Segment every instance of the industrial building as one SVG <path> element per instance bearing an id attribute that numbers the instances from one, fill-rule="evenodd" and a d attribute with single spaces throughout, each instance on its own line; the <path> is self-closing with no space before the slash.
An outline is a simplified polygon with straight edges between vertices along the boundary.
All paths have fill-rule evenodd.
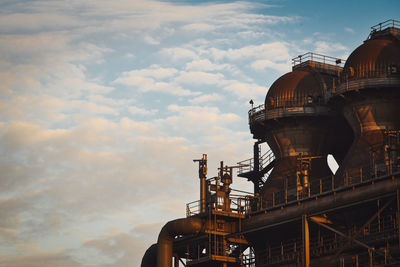
<path id="1" fill-rule="evenodd" d="M 240 162 L 235 166 L 225 166 L 222 161 L 215 177 L 208 178 L 207 154 L 194 161 L 199 165 L 200 200 L 187 204 L 186 217 L 168 222 L 161 230 L 157 242 L 146 251 L 141 267 L 202 266 L 234 267 L 289 266 L 400 266 L 400 45 L 400 21 L 389 20 L 372 27 L 367 40 L 352 52 L 347 61 L 313 53 L 308 53 L 294 58 L 292 71 L 280 77 L 270 86 L 263 105 L 252 108 L 249 112 L 249 127 L 254 139 L 253 158 Z M 248 193 L 230 188 L 235 172 L 239 179 L 245 179 L 254 184 L 254 192 Z M 327 155 L 333 155 L 339 166 L 337 173 L 332 173 L 327 163 Z M 265 142 L 271 150 L 261 152 L 260 147 Z"/>

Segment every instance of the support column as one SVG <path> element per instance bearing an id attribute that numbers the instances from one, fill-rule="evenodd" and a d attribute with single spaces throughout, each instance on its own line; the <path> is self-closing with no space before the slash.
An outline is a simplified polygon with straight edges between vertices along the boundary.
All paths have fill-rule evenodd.
<path id="1" fill-rule="evenodd" d="M 179 267 L 179 259 L 178 255 L 174 255 L 174 267 Z"/>
<path id="2" fill-rule="evenodd" d="M 309 243 L 309 229 L 307 217 L 306 215 L 302 215 L 302 231 L 303 249 L 302 266 L 305 267 L 309 267 L 310 263 Z"/>
<path id="3" fill-rule="evenodd" d="M 255 172 L 256 180 L 255 182 L 254 180 L 254 193 L 259 193 L 260 190 L 259 185 L 258 179 L 260 179 L 258 172 L 259 172 L 259 142 L 256 142 L 254 143 L 253 152 L 254 167 L 253 171 Z"/>
<path id="4" fill-rule="evenodd" d="M 369 267 L 373 267 L 374 265 L 373 258 L 373 254 L 372 250 L 368 250 L 369 256 Z"/>
<path id="5" fill-rule="evenodd" d="M 396 196 L 397 202 L 396 201 L 397 210 L 396 212 L 398 232 L 398 243 L 400 249 L 400 201 L 399 197 L 400 199 L 400 193 L 398 188 Z"/>

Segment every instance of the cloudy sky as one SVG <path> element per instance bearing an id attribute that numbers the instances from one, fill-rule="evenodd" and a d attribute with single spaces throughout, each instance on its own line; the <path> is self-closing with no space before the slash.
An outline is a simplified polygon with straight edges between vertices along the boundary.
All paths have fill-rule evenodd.
<path id="1" fill-rule="evenodd" d="M 185 203 L 198 199 L 197 166 L 191 161 L 206 152 L 209 157 L 209 175 L 215 175 L 218 162 L 223 159 L 230 166 L 252 154 L 252 143 L 247 124 L 248 101 L 253 98 L 256 104 L 262 104 L 270 83 L 291 69 L 291 58 L 309 51 L 345 58 L 368 37 L 370 26 L 399 15 L 400 4 L 397 0 L 367 1 L 295 1 L 287 0 L 239 2 L 229 1 L 211 1 L 37 0 L 1 0 L 0 8 L 0 266 L 72 266 L 138 266 L 145 249 L 155 242 L 161 226 L 168 220 L 185 216 Z M 236 178 L 235 187 L 250 190 L 252 186 Z"/>

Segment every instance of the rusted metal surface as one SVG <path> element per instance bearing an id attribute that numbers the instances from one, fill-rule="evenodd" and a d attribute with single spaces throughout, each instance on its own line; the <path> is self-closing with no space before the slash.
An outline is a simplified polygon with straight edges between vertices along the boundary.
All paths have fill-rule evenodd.
<path id="1" fill-rule="evenodd" d="M 271 110 L 281 107 L 299 107 L 316 102 L 317 103 L 321 103 L 325 102 L 325 94 L 326 88 L 324 88 L 325 84 L 323 77 L 317 72 L 311 69 L 305 68 L 307 69 L 297 69 L 282 76 L 273 83 L 268 91 L 265 102 L 265 105 L 267 113 Z"/>
<path id="2" fill-rule="evenodd" d="M 158 237 L 157 248 L 157 267 L 172 267 L 173 243 L 176 236 L 181 235 L 195 235 L 204 229 L 204 221 L 199 218 L 192 217 L 188 218 L 177 219 L 173 221 L 168 222 L 162 229 Z"/>
<path id="3" fill-rule="evenodd" d="M 390 165 L 398 169 L 400 164 L 397 154 L 400 145 L 398 140 L 389 144 L 385 132 L 389 131 L 400 132 L 400 104 L 400 38 L 384 28 L 375 25 L 369 39 L 352 52 L 345 64 L 341 78 L 341 83 L 336 90 L 333 97 L 352 128 L 355 139 L 336 176 L 344 176 L 346 172 L 361 166 L 370 166 L 368 172 L 373 173 L 381 169 L 388 164 L 386 158 L 390 158 Z M 391 27 L 396 26 L 395 21 L 387 22 L 382 25 Z M 391 155 L 386 152 L 385 147 L 390 147 Z"/>

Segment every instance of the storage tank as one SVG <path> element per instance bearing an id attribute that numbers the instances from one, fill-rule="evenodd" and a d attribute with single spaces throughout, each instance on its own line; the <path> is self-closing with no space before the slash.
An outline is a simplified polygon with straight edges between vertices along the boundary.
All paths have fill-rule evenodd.
<path id="1" fill-rule="evenodd" d="M 400 110 L 400 31 L 393 21 L 388 21 L 383 24 L 379 24 L 373 27 L 370 35 L 366 41 L 351 53 L 344 66 L 339 85 L 333 95 L 332 103 L 339 108 L 352 128 L 355 138 L 353 143 L 335 177 L 336 187 L 346 183 L 350 179 L 362 181 L 363 177 L 373 176 L 377 177 L 386 174 L 390 174 L 399 168 L 399 141 L 400 121 L 399 116 Z"/>
<path id="2" fill-rule="evenodd" d="M 327 104 L 327 94 L 334 86 L 342 67 L 335 63 L 327 64 L 328 59 L 334 62 L 338 60 L 326 56 L 310 53 L 294 58 L 293 71 L 282 76 L 273 83 L 266 96 L 265 103 L 265 117 L 261 123 L 250 123 L 250 128 L 255 139 L 266 141 L 277 159 L 275 166 L 261 191 L 265 202 L 270 202 L 277 198 L 297 198 L 307 193 L 307 189 L 314 180 L 332 175 L 326 157 L 331 151 L 333 146 L 329 146 L 332 140 L 332 136 L 330 127 L 335 119 L 335 113 Z M 291 190 L 283 193 L 286 187 Z"/>
<path id="3" fill-rule="evenodd" d="M 250 118 L 250 129 L 254 138 L 261 142 L 265 141 L 274 153 L 276 160 L 275 165 L 260 192 L 264 207 L 268 207 L 299 200 L 306 197 L 310 187 L 316 185 L 320 186 L 320 179 L 327 178 L 332 179 L 332 173 L 327 162 L 327 154 L 333 154 L 341 161 L 351 142 L 351 131 L 346 122 L 327 102 L 328 95 L 337 83 L 342 68 L 338 59 L 312 53 L 308 53 L 293 59 L 294 65 L 292 71 L 282 76 L 273 83 L 267 93 L 264 105 L 264 116 L 250 112 L 254 119 Z M 253 244 L 256 257 L 256 265 L 267 264 L 260 255 L 267 250 L 267 244 L 274 244 L 285 238 L 286 235 L 293 236 L 298 229 L 292 226 L 278 235 L 268 235 L 268 243 L 261 234 L 247 236 L 248 240 Z M 338 140 L 342 140 L 344 145 L 339 146 L 331 145 Z M 341 129 L 341 132 L 335 132 L 335 129 Z"/>

